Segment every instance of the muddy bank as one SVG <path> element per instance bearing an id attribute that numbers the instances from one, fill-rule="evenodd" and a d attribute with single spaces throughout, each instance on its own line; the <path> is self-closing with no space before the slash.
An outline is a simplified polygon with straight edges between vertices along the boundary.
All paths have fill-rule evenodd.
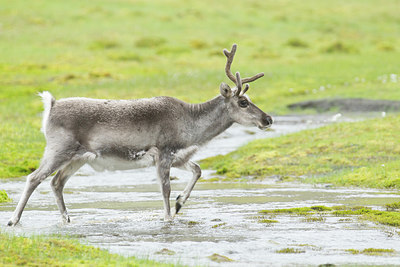
<path id="1" fill-rule="evenodd" d="M 312 100 L 304 101 L 288 105 L 288 109 L 297 110 L 314 109 L 319 112 L 326 112 L 334 110 L 336 111 L 347 112 L 396 112 L 400 111 L 400 101 L 386 100 L 377 100 L 357 98 L 351 98 L 347 99 L 328 99 Z"/>

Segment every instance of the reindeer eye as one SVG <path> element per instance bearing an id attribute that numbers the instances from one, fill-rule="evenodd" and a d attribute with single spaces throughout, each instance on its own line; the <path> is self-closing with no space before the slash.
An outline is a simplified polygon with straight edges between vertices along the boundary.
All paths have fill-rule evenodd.
<path id="1" fill-rule="evenodd" d="M 248 106 L 249 104 L 247 100 L 240 100 L 239 102 L 239 106 L 243 108 L 249 107 Z"/>

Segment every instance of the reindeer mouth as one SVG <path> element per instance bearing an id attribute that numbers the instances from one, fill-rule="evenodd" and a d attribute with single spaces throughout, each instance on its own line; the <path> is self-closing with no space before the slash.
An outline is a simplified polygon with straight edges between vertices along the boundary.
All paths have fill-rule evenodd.
<path id="1" fill-rule="evenodd" d="M 267 124 L 269 125 L 257 125 L 257 127 L 261 130 L 266 130 L 271 127 L 272 124 Z"/>

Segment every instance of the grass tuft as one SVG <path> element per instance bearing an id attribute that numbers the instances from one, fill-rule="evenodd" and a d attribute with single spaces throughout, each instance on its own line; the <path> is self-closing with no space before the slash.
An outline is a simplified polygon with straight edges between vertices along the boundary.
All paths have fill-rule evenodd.
<path id="1" fill-rule="evenodd" d="M 10 202 L 13 200 L 10 198 L 9 197 L 5 190 L 0 190 L 0 203 Z"/>
<path id="2" fill-rule="evenodd" d="M 359 51 L 356 48 L 344 43 L 340 41 L 336 41 L 325 48 L 324 47 L 323 52 L 328 53 L 354 53 Z"/>
<path id="3" fill-rule="evenodd" d="M 296 38 L 292 38 L 288 40 L 286 44 L 289 46 L 299 48 L 305 48 L 309 47 L 308 43 L 307 43 L 304 41 L 300 39 Z"/>
<path id="4" fill-rule="evenodd" d="M 153 37 L 143 37 L 137 40 L 135 44 L 137 47 L 142 48 L 151 48 L 158 47 L 168 42 L 167 41 L 167 40 L 161 37 L 151 36 Z"/>

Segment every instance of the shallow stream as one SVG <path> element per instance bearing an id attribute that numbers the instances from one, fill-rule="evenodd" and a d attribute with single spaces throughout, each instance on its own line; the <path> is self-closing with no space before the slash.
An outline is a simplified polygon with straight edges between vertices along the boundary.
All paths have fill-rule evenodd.
<path id="1" fill-rule="evenodd" d="M 221 266 L 269 266 L 335 264 L 389 265 L 400 266 L 400 235 L 398 229 L 379 225 L 354 218 L 327 217 L 325 222 L 304 222 L 304 217 L 280 215 L 273 219 L 279 222 L 269 224 L 261 223 L 255 218 L 260 210 L 318 205 L 364 205 L 381 209 L 383 204 L 400 200 L 399 192 L 367 189 L 344 189 L 293 183 L 285 184 L 269 179 L 262 181 L 210 183 L 207 179 L 213 177 L 212 171 L 203 171 L 203 178 L 196 186 L 186 204 L 173 222 L 167 223 L 162 221 L 163 214 L 162 199 L 157 182 L 155 170 L 151 168 L 127 171 L 97 173 L 85 166 L 68 182 L 64 191 L 65 200 L 72 221 L 68 224 L 62 223 L 48 180 L 39 186 L 30 199 L 19 224 L 12 228 L 5 226 L 14 209 L 25 184 L 25 178 L 0 181 L 0 189 L 5 189 L 14 202 L 0 205 L 0 229 L 19 234 L 60 234 L 75 237 L 85 243 L 100 247 L 119 254 L 136 256 L 168 262 L 192 265 Z M 312 116 L 292 117 L 277 117 L 272 131 L 263 132 L 256 129 L 234 126 L 204 147 L 194 158 L 199 159 L 219 154 L 225 154 L 256 138 L 273 137 L 338 121 L 354 120 L 347 116 Z M 191 176 L 189 172 L 174 170 L 171 175 L 179 178 L 172 181 L 171 202 L 184 188 Z M 345 250 L 350 249 L 362 250 L 366 248 L 395 249 L 396 253 L 382 256 L 354 255 Z M 208 258 L 215 253 L 227 257 L 233 261 L 218 263 Z M 302 253 L 290 254 L 276 252 L 285 248 L 293 248 Z"/>

